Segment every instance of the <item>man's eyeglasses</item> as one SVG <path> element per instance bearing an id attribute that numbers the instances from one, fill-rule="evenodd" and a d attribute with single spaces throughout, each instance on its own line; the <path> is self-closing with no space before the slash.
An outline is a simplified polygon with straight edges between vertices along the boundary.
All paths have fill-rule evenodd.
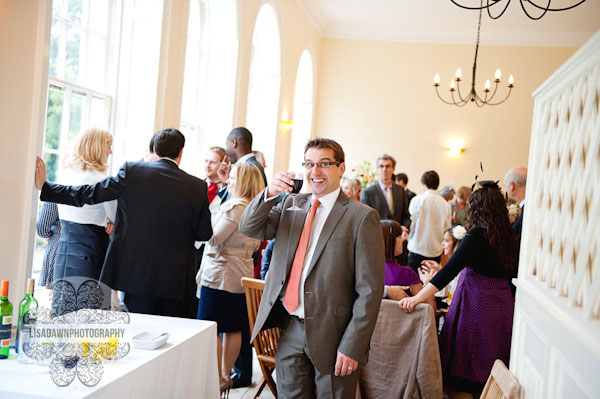
<path id="1" fill-rule="evenodd" d="M 335 165 L 337 166 L 342 163 L 339 161 L 324 161 L 322 162 L 316 162 L 318 163 L 310 162 L 303 162 L 302 165 L 305 169 L 309 170 L 317 166 L 322 169 Z"/>

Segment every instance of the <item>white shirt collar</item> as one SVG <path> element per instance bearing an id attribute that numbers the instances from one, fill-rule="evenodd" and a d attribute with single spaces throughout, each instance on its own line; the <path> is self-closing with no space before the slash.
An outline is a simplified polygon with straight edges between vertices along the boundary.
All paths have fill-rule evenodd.
<path id="1" fill-rule="evenodd" d="M 239 158 L 237 162 L 245 162 L 250 158 L 254 156 L 254 153 L 251 152 Z"/>
<path id="2" fill-rule="evenodd" d="M 521 201 L 519 205 L 521 209 L 522 208 L 523 208 L 525 201 L 525 199 Z"/>
<path id="3" fill-rule="evenodd" d="M 319 199 L 320 204 L 325 208 L 330 209 L 333 207 L 338 198 L 341 191 L 341 189 L 339 189 L 332 191 L 332 192 L 321 197 Z M 312 202 L 312 197 L 311 200 Z"/>
<path id="4" fill-rule="evenodd" d="M 391 189 L 393 181 L 392 183 L 391 181 L 389 185 L 385 185 L 382 181 L 378 180 L 379 188 L 380 186 L 381 190 L 385 192 L 385 190 L 389 187 Z"/>
<path id="5" fill-rule="evenodd" d="M 177 165 L 178 165 L 176 161 L 173 159 L 166 157 L 161 157 L 158 159 L 164 160 L 162 159 L 170 161 L 176 164 Z"/>

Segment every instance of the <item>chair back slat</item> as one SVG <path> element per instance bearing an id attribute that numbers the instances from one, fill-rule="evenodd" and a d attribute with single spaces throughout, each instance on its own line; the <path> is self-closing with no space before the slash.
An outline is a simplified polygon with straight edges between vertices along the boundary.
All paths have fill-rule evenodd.
<path id="1" fill-rule="evenodd" d="M 275 366 L 275 359 L 279 334 L 279 328 L 275 328 L 265 329 L 260 331 L 253 343 L 259 364 L 263 373 L 263 377 L 256 388 L 252 399 L 257 399 L 265 386 L 268 385 L 275 398 L 277 398 L 277 390 L 275 382 L 272 377 Z M 261 280 L 243 277 L 241 281 L 245 291 L 250 331 L 254 330 L 257 315 L 262 297 L 265 282 Z"/>
<path id="2" fill-rule="evenodd" d="M 261 280 L 243 277 L 241 281 L 245 290 L 249 322 L 250 330 L 253 331 L 264 287 L 265 282 Z M 279 328 L 271 328 L 260 331 L 254 343 L 257 354 L 260 354 L 274 357 L 277 349 L 277 343 L 279 339 Z"/>
<path id="3" fill-rule="evenodd" d="M 511 373 L 501 359 L 497 359 L 494 363 L 492 370 L 481 395 L 481 399 L 518 399 L 520 392 L 520 385 L 518 381 Z"/>

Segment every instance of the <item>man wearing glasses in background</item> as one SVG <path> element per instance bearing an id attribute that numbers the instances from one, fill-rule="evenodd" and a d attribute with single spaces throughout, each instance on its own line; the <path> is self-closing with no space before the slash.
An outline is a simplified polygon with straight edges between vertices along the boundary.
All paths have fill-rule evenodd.
<path id="1" fill-rule="evenodd" d="M 345 170 L 343 148 L 331 139 L 316 138 L 305 146 L 305 179 L 311 187 L 312 194 L 298 194 L 295 205 L 302 210 L 292 210 L 292 196 L 288 195 L 278 205 L 276 199 L 280 193 L 289 193 L 292 189 L 292 173 L 280 171 L 274 178 L 270 185 L 249 204 L 240 221 L 239 230 L 245 235 L 262 240 L 276 239 L 269 271 L 252 338 L 263 328 L 275 325 L 281 328 L 276 360 L 277 388 L 282 397 L 313 397 L 316 387 L 319 397 L 354 398 L 359 368 L 366 362 L 370 339 L 376 323 L 384 287 L 384 249 L 377 211 L 356 201 L 351 201 L 340 189 L 340 180 Z"/>

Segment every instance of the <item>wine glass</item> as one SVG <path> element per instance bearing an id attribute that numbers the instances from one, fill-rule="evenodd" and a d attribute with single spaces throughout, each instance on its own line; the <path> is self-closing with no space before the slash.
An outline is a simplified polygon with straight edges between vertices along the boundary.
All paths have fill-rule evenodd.
<path id="1" fill-rule="evenodd" d="M 298 194 L 300 191 L 303 185 L 303 174 L 301 173 L 295 173 L 294 179 L 293 177 L 292 179 L 293 183 L 294 184 L 290 185 L 292 188 L 292 194 Z M 303 209 L 296 205 L 296 199 L 297 195 L 293 195 L 292 198 L 292 206 L 286 209 L 286 210 L 291 211 L 300 211 Z"/>

